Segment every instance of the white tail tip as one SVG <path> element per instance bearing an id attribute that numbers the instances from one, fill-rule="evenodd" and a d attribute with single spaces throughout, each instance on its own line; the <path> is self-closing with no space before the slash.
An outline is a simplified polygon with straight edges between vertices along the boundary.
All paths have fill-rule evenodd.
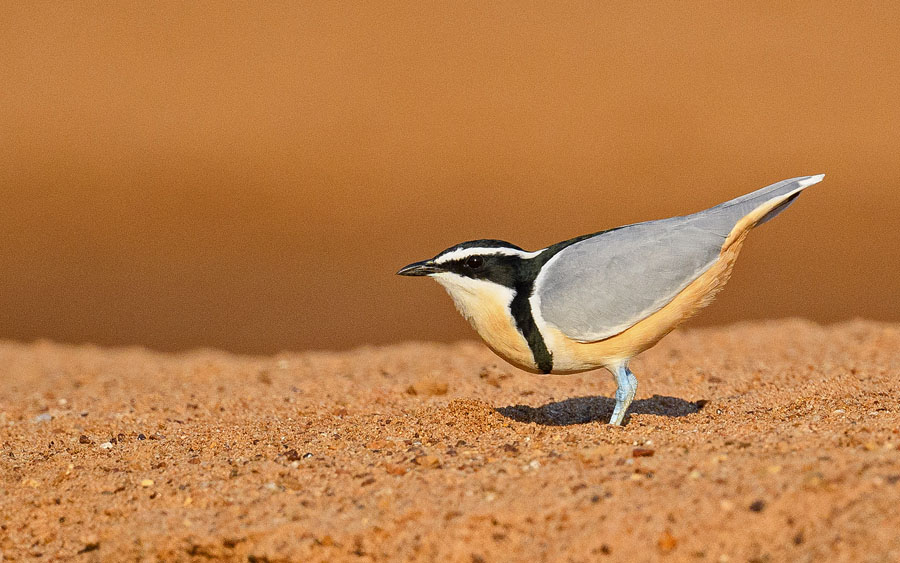
<path id="1" fill-rule="evenodd" d="M 821 182 L 824 178 L 826 174 L 820 174 L 818 175 L 810 176 L 798 181 L 801 188 L 804 188 L 817 183 Z"/>

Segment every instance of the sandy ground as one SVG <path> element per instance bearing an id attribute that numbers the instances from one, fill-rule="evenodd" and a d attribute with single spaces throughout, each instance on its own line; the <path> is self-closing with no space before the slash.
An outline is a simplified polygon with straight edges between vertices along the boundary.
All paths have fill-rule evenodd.
<path id="1" fill-rule="evenodd" d="M 893 561 L 900 561 L 900 326 L 859 321 L 826 327 L 791 320 L 675 333 L 632 364 L 641 384 L 626 427 L 607 427 L 613 384 L 607 373 L 539 377 L 513 370 L 475 341 L 448 345 L 413 343 L 339 353 L 304 353 L 254 358 L 209 351 L 169 356 L 143 350 L 0 343 L 0 550 L 5 561 L 58 560 L 424 561 Z"/>

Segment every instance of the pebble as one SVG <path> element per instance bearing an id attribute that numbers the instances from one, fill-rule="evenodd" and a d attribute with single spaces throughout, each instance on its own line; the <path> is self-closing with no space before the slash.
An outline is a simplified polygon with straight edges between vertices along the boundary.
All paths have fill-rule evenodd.
<path id="1" fill-rule="evenodd" d="M 660 536 L 657 541 L 657 545 L 660 551 L 664 553 L 668 553 L 672 551 L 676 548 L 678 541 L 669 531 L 665 531 Z"/>
<path id="2" fill-rule="evenodd" d="M 33 420 L 34 422 L 39 423 L 46 422 L 52 420 L 53 416 L 48 413 L 43 413 L 41 414 L 36 416 Z"/>
<path id="3" fill-rule="evenodd" d="M 655 450 L 648 448 L 637 447 L 633 449 L 632 456 L 636 458 L 641 457 L 651 457 L 655 454 Z"/>
<path id="4" fill-rule="evenodd" d="M 434 455 L 421 455 L 423 456 L 418 456 L 413 459 L 413 463 L 420 466 L 424 467 L 435 468 L 440 467 L 441 463 L 440 459 Z"/>
<path id="5" fill-rule="evenodd" d="M 765 508 L 766 504 L 764 500 L 758 499 L 752 503 L 749 507 L 750 510 L 754 512 L 762 512 Z"/>
<path id="6" fill-rule="evenodd" d="M 401 476 L 407 473 L 407 469 L 399 465 L 386 463 L 384 467 L 387 473 L 391 475 L 396 475 Z"/>
<path id="7" fill-rule="evenodd" d="M 588 464 L 597 463 L 603 460 L 604 449 L 600 447 L 595 447 L 593 448 L 589 448 L 578 451 L 576 455 L 582 463 Z"/>
<path id="8" fill-rule="evenodd" d="M 114 445 L 110 442 L 108 441 L 103 443 L 98 446 L 102 449 L 111 449 L 113 446 Z"/>
<path id="9" fill-rule="evenodd" d="M 449 387 L 448 383 L 438 378 L 427 377 L 420 380 L 411 385 L 406 388 L 406 393 L 410 395 L 439 396 L 446 395 L 448 391 Z"/>
<path id="10" fill-rule="evenodd" d="M 151 479 L 145 479 L 140 482 L 140 486 L 146 488 L 150 487 L 154 485 L 154 481 Z"/>

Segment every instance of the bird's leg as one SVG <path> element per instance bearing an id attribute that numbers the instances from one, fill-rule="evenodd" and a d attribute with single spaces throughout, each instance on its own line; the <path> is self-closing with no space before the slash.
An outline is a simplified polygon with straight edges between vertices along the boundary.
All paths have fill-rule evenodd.
<path id="1" fill-rule="evenodd" d="M 615 377 L 617 384 L 617 389 L 615 395 L 616 402 L 612 416 L 609 423 L 613 425 L 621 425 L 627 410 L 632 402 L 636 393 L 637 387 L 637 380 L 633 373 L 628 369 L 627 363 L 621 363 L 608 368 Z"/>

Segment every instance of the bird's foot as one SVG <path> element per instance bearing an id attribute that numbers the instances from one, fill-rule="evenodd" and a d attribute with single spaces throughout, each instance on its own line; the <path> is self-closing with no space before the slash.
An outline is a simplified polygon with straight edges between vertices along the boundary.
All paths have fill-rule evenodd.
<path id="1" fill-rule="evenodd" d="M 612 370 L 617 382 L 617 389 L 615 395 L 616 403 L 609 424 L 614 425 L 622 425 L 626 413 L 635 396 L 637 388 L 637 380 L 633 373 L 632 374 L 625 363 L 616 367 Z"/>

